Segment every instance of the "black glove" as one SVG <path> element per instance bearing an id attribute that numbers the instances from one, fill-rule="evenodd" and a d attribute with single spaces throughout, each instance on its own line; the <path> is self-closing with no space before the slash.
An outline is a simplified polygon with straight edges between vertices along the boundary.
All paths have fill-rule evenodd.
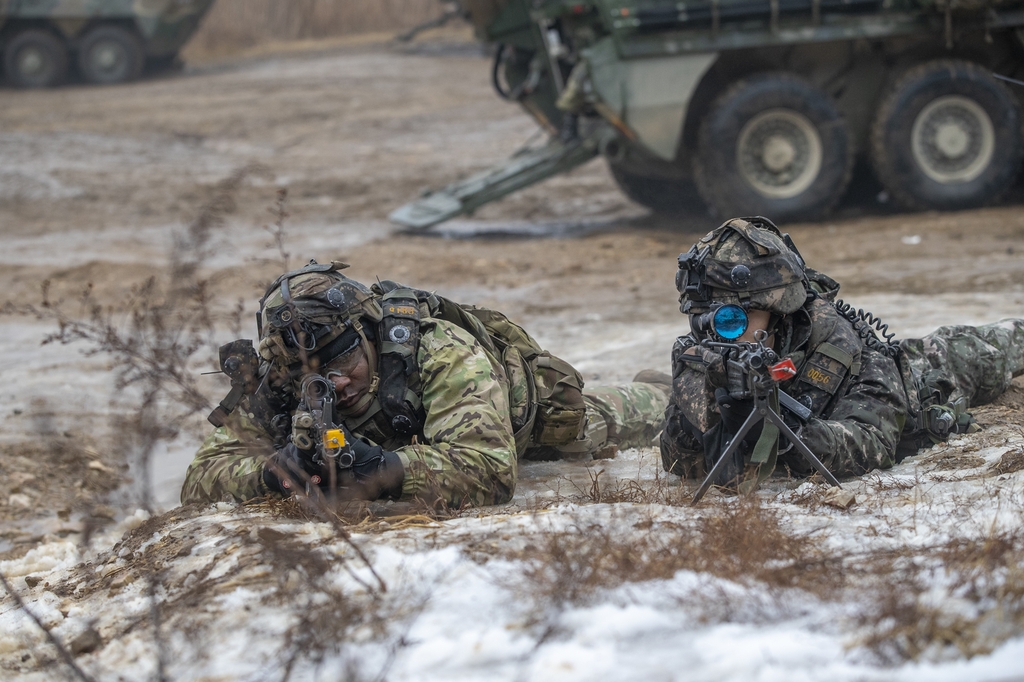
<path id="1" fill-rule="evenodd" d="M 349 442 L 354 456 L 354 462 L 351 468 L 339 470 L 339 480 L 338 497 L 344 500 L 374 500 L 382 498 L 398 499 L 401 495 L 405 472 L 401 459 L 397 453 L 384 450 L 379 446 L 373 445 L 365 440 L 352 438 Z"/>
<path id="2" fill-rule="evenodd" d="M 726 388 L 718 388 L 715 393 L 715 397 L 721 417 L 723 432 L 730 438 L 739 432 L 742 426 L 755 407 L 753 398 L 739 400 L 731 396 Z M 743 440 L 744 444 L 753 447 L 756 443 L 764 426 L 764 420 L 760 420 L 748 431 Z"/>
<path id="3" fill-rule="evenodd" d="M 728 448 L 730 443 L 753 410 L 754 403 L 753 399 L 738 400 L 732 397 L 725 388 L 717 388 L 715 394 L 721 417 L 721 423 L 704 434 L 705 467 L 709 472 Z M 719 471 L 714 481 L 716 485 L 734 488 L 740 483 L 744 469 L 745 457 L 755 445 L 763 427 L 763 420 L 751 428 L 745 436 L 740 447 L 735 450 L 731 458 Z"/>
<path id="4" fill-rule="evenodd" d="M 288 444 L 279 450 L 264 464 L 263 481 L 270 490 L 287 496 L 293 492 L 296 486 L 300 489 L 305 489 L 306 484 L 310 483 L 322 486 L 326 484 L 326 477 L 322 467 L 313 462 L 313 450 L 302 450 L 292 443 Z"/>

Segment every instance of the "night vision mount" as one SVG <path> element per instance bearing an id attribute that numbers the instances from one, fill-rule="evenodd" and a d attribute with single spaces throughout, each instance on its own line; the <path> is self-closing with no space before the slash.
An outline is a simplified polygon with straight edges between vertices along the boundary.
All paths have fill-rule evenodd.
<path id="1" fill-rule="evenodd" d="M 677 290 L 681 294 L 680 301 L 680 313 L 689 314 L 691 309 L 695 304 L 699 307 L 708 307 L 711 303 L 711 296 L 710 289 L 706 283 L 706 266 L 705 262 L 710 252 L 710 247 L 706 246 L 701 249 L 694 245 L 689 251 L 678 256 L 678 268 L 675 281 Z"/>

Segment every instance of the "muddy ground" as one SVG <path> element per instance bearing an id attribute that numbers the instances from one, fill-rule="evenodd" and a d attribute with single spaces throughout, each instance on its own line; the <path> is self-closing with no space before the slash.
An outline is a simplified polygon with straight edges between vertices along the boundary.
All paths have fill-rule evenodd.
<path id="1" fill-rule="evenodd" d="M 204 265 L 219 318 L 217 343 L 231 339 L 231 311 L 243 301 L 245 337 L 262 287 L 277 274 L 310 258 L 345 260 L 357 279 L 392 278 L 459 299 L 497 307 L 525 324 L 551 350 L 577 364 L 591 383 L 627 380 L 644 366 L 667 370 L 672 339 L 687 328 L 676 307 L 675 256 L 716 223 L 700 209 L 676 221 L 653 216 L 620 195 L 601 160 L 509 198 L 427 235 L 401 234 L 385 216 L 425 187 L 441 185 L 505 158 L 538 132 L 532 120 L 490 90 L 488 57 L 461 35 L 444 34 L 404 47 L 357 40 L 191 68 L 180 74 L 120 87 L 71 87 L 39 92 L 0 90 L 0 304 L 39 304 L 43 282 L 69 306 L 85 287 L 116 312 L 126 310 L 131 286 L 165 270 L 172 238 L 198 214 L 220 183 L 239 168 L 252 167 Z M 1024 314 L 1024 215 L 1017 204 L 953 214 L 901 214 L 878 202 L 869 178 L 842 205 L 834 218 L 819 224 L 785 225 L 811 265 L 842 282 L 844 297 L 884 317 L 900 336 L 920 335 L 941 324 L 982 323 Z M 110 418 L 132 408 L 131 394 L 113 392 L 109 359 L 82 355 L 83 346 L 38 345 L 54 324 L 23 315 L 4 315 L 0 350 L 3 381 L 0 387 L 0 473 L 9 484 L 0 496 L 0 552 L 20 553 L 46 535 L 80 533 L 84 519 L 99 523 L 119 514 L 118 499 L 105 496 L 122 481 L 123 468 L 108 446 Z M 198 417 L 156 462 L 156 507 L 172 506 L 186 465 L 205 428 Z M 288 188 L 283 254 L 265 227 L 279 188 Z M 227 390 L 217 377 L 206 377 L 201 385 L 213 403 Z M 1018 399 L 1000 412 L 1002 418 L 1024 425 Z"/>

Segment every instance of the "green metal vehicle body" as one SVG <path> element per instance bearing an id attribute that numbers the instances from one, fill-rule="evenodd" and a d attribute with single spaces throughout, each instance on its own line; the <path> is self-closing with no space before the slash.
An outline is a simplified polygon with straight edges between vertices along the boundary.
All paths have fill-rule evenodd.
<path id="1" fill-rule="evenodd" d="M 62 82 L 73 63 L 87 82 L 114 83 L 135 78 L 147 64 L 154 65 L 170 64 L 193 33 L 215 0 L 0 0 L 0 48 L 4 55 L 4 71 L 9 83 L 24 87 L 44 87 Z"/>
<path id="2" fill-rule="evenodd" d="M 762 214 L 780 220 L 815 219 L 827 213 L 845 193 L 856 160 L 867 160 L 893 199 L 910 208 L 957 209 L 993 202 L 1014 182 L 1023 151 L 1019 95 L 991 75 L 1024 76 L 1024 1 L 946 0 L 931 2 L 904 0 L 462 0 L 480 40 L 496 45 L 494 80 L 499 94 L 522 105 L 552 137 L 545 147 L 524 152 L 500 167 L 437 191 L 393 212 L 392 219 L 408 226 L 428 227 L 603 154 L 620 186 L 633 200 L 666 214 L 695 208 L 701 196 L 712 212 L 723 216 Z"/>

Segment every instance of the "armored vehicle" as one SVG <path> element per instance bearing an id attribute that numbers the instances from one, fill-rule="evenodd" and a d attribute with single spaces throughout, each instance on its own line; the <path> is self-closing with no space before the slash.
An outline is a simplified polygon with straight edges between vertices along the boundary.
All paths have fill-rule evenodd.
<path id="1" fill-rule="evenodd" d="M 462 0 L 480 38 L 496 45 L 492 79 L 499 95 L 521 105 L 551 135 L 547 145 L 522 152 L 505 164 L 425 195 L 391 214 L 394 221 L 413 227 L 430 226 L 603 154 L 619 187 L 636 202 L 669 213 L 693 208 L 694 189 L 718 216 L 765 215 L 779 221 L 819 218 L 845 194 L 855 160 L 863 157 L 892 198 L 913 209 L 958 209 L 991 203 L 1012 185 L 1023 155 L 1019 96 L 992 74 L 1019 78 L 1024 67 L 1024 0 Z"/>
<path id="2" fill-rule="evenodd" d="M 101 84 L 119 83 L 137 78 L 148 64 L 154 66 L 169 65 L 194 31 L 214 0 L 0 0 L 0 48 L 2 52 L 4 74 L 8 83 L 17 87 L 46 87 L 63 82 L 73 65 L 86 82 Z"/>

